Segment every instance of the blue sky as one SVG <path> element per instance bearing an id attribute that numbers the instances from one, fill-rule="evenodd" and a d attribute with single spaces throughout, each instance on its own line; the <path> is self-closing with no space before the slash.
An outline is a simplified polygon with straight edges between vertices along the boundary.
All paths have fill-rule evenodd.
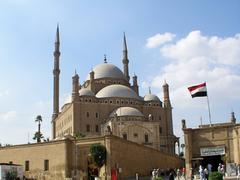
<path id="1" fill-rule="evenodd" d="M 122 56 L 122 34 L 126 31 L 129 52 L 130 68 L 130 75 L 137 74 L 139 82 L 141 95 L 147 94 L 148 86 L 152 86 L 152 92 L 159 95 L 162 100 L 162 93 L 161 86 L 165 78 L 170 86 L 170 94 L 173 106 L 174 128 L 176 134 L 182 137 L 180 122 L 184 117 L 187 121 L 187 126 L 196 127 L 200 122 L 201 115 L 204 123 L 208 123 L 208 118 L 206 102 L 206 98 L 192 99 L 186 89 L 187 86 L 207 81 L 213 122 L 227 122 L 233 109 L 237 118 L 240 122 L 240 70 L 240 1 L 234 0 L 228 1 L 206 0 L 196 1 L 184 0 L 180 1 L 174 0 L 163 1 L 157 0 L 144 1 L 140 0 L 126 0 L 116 1 L 104 0 L 100 1 L 48 0 L 39 1 L 33 0 L 0 0 L 0 113 L 0 143 L 26 143 L 29 138 L 32 142 L 32 136 L 37 127 L 33 120 L 40 113 L 43 117 L 43 132 L 45 137 L 49 137 L 51 128 L 50 124 L 52 109 L 52 84 L 53 52 L 56 26 L 59 22 L 61 39 L 61 73 L 60 90 L 61 102 L 63 103 L 71 91 L 71 78 L 76 68 L 80 78 L 81 84 L 86 78 L 88 73 L 95 65 L 103 62 L 103 55 L 107 54 L 108 62 L 122 68 L 121 60 Z"/>

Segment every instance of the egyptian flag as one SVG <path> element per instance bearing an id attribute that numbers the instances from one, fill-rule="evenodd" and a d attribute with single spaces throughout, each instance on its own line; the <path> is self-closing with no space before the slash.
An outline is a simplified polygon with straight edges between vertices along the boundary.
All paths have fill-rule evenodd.
<path id="1" fill-rule="evenodd" d="M 197 85 L 189 87 L 188 88 L 189 91 L 192 97 L 192 98 L 197 97 L 202 97 L 207 96 L 207 93 L 206 82 L 198 85 Z"/>

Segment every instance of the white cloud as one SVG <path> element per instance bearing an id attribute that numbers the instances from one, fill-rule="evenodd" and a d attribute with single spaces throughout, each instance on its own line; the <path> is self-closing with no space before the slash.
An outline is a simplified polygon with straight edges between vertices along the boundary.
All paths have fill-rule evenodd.
<path id="1" fill-rule="evenodd" d="M 213 63 L 227 65 L 240 65 L 240 34 L 236 34 L 234 37 L 220 38 L 222 37 L 213 36 L 211 37 L 203 36 L 200 31 L 191 31 L 187 37 L 180 40 L 175 44 L 166 45 L 160 49 L 162 56 L 173 59 L 183 61 L 189 61 L 189 59 L 198 58 L 200 57 L 208 59 L 208 63 Z"/>
<path id="2" fill-rule="evenodd" d="M 0 92 L 0 97 L 3 97 L 9 95 L 9 91 L 5 90 L 5 91 Z"/>
<path id="3" fill-rule="evenodd" d="M 163 34 L 161 34 L 159 33 L 147 39 L 147 42 L 146 47 L 149 48 L 154 48 L 158 46 L 163 45 L 165 43 L 172 41 L 175 36 L 176 35 L 168 32 L 167 32 Z"/>
<path id="4" fill-rule="evenodd" d="M 228 37 L 224 38 L 215 36 L 210 37 L 202 35 L 200 31 L 193 31 L 183 38 L 174 43 L 162 46 L 160 49 L 161 56 L 169 60 L 169 63 L 163 67 L 162 71 L 150 80 L 151 86 L 159 89 L 163 88 L 161 83 L 165 78 L 169 82 L 172 102 L 174 107 L 181 108 L 200 106 L 206 108 L 205 98 L 204 100 L 200 98 L 193 102 L 187 89 L 188 86 L 206 81 L 209 95 L 212 101 L 217 104 L 225 103 L 232 100 L 240 100 L 240 74 L 238 69 L 240 64 L 240 35 L 238 34 L 232 37 Z"/>
<path id="5" fill-rule="evenodd" d="M 9 111 L 3 113 L 0 113 L 0 121 L 8 122 L 12 122 L 12 121 L 16 120 L 17 116 L 17 112 L 13 110 Z"/>

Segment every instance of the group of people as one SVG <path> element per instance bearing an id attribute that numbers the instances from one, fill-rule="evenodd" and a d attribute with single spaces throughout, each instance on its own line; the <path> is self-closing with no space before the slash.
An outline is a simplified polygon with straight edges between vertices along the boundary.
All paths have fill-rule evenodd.
<path id="1" fill-rule="evenodd" d="M 204 168 L 201 164 L 199 167 L 199 170 L 200 180 L 208 180 L 208 177 L 209 175 L 212 171 L 212 166 L 210 163 L 207 165 L 208 166 Z M 224 164 L 219 163 L 218 170 L 218 172 L 223 173 L 221 174 L 225 175 L 225 168 Z"/>
<path id="2" fill-rule="evenodd" d="M 212 170 L 212 165 L 210 164 L 209 163 L 205 169 L 202 165 L 199 166 L 199 170 L 200 180 L 208 180 L 208 177 Z"/>
<path id="3" fill-rule="evenodd" d="M 221 174 L 225 175 L 225 168 L 224 164 L 219 163 L 218 170 L 218 172 L 223 173 Z"/>
<path id="4" fill-rule="evenodd" d="M 169 179 L 170 180 L 178 179 L 177 180 L 185 179 L 186 170 L 184 167 L 180 169 L 170 169 L 166 170 L 160 169 L 153 169 L 151 173 L 152 175 L 152 179 L 156 179 L 158 177 L 166 177 L 166 175 Z"/>

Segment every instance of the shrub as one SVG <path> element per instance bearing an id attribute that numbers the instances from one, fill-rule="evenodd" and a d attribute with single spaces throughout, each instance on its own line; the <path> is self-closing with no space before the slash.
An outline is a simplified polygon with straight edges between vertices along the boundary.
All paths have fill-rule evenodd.
<path id="1" fill-rule="evenodd" d="M 210 172 L 209 179 L 210 180 L 223 180 L 223 174 L 219 172 L 212 172 L 211 174 Z"/>
<path id="2" fill-rule="evenodd" d="M 163 180 L 163 178 L 161 177 L 156 177 L 152 178 L 152 180 Z"/>
<path id="3" fill-rule="evenodd" d="M 93 144 L 90 148 L 90 153 L 93 159 L 95 164 L 99 167 L 100 167 L 104 166 L 102 165 L 105 164 L 106 160 L 106 150 L 105 146 L 104 146 L 100 144 Z"/>

